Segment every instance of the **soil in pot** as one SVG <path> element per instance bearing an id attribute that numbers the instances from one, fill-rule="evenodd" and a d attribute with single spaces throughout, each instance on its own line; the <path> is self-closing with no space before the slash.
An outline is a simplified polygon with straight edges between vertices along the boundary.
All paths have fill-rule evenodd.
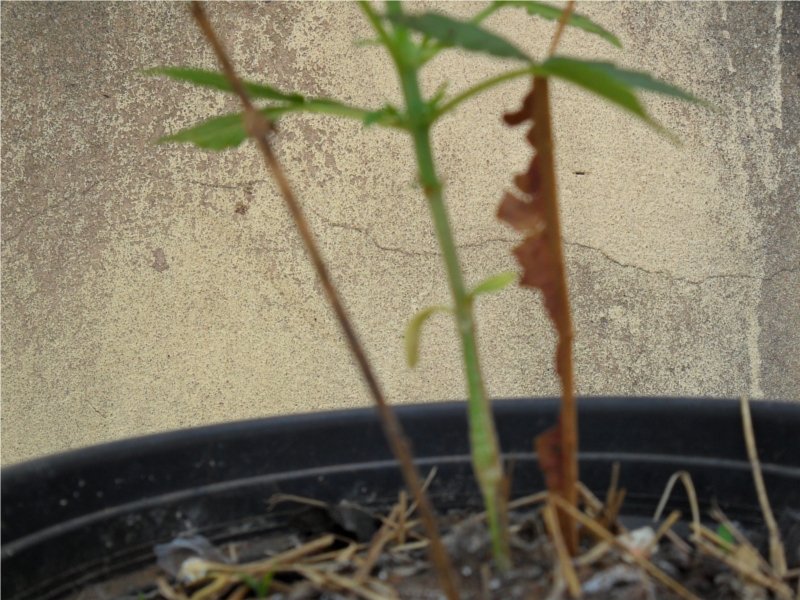
<path id="1" fill-rule="evenodd" d="M 584 524 L 581 554 L 564 570 L 565 548 L 560 549 L 546 492 L 514 501 L 509 530 L 515 568 L 502 575 L 493 567 L 490 538 L 482 514 L 455 509 L 442 517 L 442 537 L 458 576 L 462 600 L 484 600 L 582 597 L 589 599 L 613 598 L 621 600 L 691 598 L 730 600 L 744 598 L 795 597 L 787 581 L 764 568 L 756 546 L 765 546 L 767 533 L 755 531 L 742 533 L 719 512 L 714 513 L 724 522 L 713 529 L 702 526 L 706 542 L 692 545 L 685 540 L 690 527 L 673 516 L 659 526 L 641 525 L 643 520 L 617 518 L 626 492 L 610 488 L 604 503 L 584 488 L 586 518 L 615 536 L 616 545 L 595 536 Z M 425 600 L 444 598 L 426 552 L 428 544 L 403 492 L 395 506 L 382 515 L 347 501 L 335 506 L 291 496 L 276 496 L 271 503 L 295 502 L 302 506 L 291 519 L 294 532 L 264 539 L 232 543 L 218 550 L 199 536 L 185 537 L 155 549 L 164 572 L 154 588 L 141 596 L 179 600 L 240 600 L 263 597 L 286 600 L 347 598 Z M 800 515 L 784 514 L 784 539 L 795 545 L 800 537 Z"/>

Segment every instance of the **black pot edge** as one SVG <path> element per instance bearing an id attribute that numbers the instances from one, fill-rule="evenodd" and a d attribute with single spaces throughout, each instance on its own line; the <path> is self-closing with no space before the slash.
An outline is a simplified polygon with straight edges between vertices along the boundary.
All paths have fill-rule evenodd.
<path id="1" fill-rule="evenodd" d="M 292 442 L 287 446 L 278 438 L 278 449 L 291 450 L 298 446 L 289 426 L 321 436 L 347 426 L 354 445 L 368 444 L 370 462 L 363 453 L 349 453 L 350 461 L 333 461 L 339 468 L 327 468 L 328 492 L 338 492 L 371 480 L 377 490 L 398 490 L 403 484 L 385 445 L 373 408 L 228 423 L 112 443 L 24 463 L 19 468 L 34 464 L 35 469 L 22 479 L 48 487 L 75 483 L 75 476 L 102 465 L 113 455 L 144 466 L 141 475 L 162 467 L 165 463 L 151 460 L 165 450 L 176 450 L 184 460 L 186 448 L 210 457 L 226 455 L 246 462 L 254 439 L 257 443 L 257 460 L 222 473 L 202 462 L 196 471 L 207 477 L 187 488 L 186 481 L 172 482 L 175 489 L 196 492 L 169 499 L 169 486 L 153 489 L 152 501 L 173 501 L 173 508 L 192 507 L 196 502 L 213 511 L 239 500 L 240 490 L 260 491 L 241 505 L 240 516 L 256 514 L 253 507 L 274 491 L 322 493 L 316 473 L 290 468 L 283 455 L 273 456 L 273 468 L 262 468 L 258 461 L 271 456 L 263 438 L 266 434 Z M 581 433 L 585 443 L 581 457 L 591 490 L 605 490 L 612 461 L 621 459 L 624 473 L 637 483 L 629 489 L 632 514 L 650 514 L 670 473 L 683 468 L 692 470 L 703 510 L 722 491 L 723 506 L 733 517 L 759 514 L 742 437 L 738 401 L 685 399 L 600 398 L 580 400 L 581 422 L 589 421 L 590 429 Z M 3 476 L 3 563 L 15 580 L 34 565 L 53 565 L 53 561 L 66 561 L 59 577 L 50 582 L 64 591 L 78 582 L 66 573 L 83 574 L 92 580 L 148 563 L 155 524 L 148 510 L 137 501 L 149 495 L 130 496 L 143 482 L 134 478 L 120 489 L 120 502 L 107 504 L 113 511 L 83 520 L 73 517 L 54 521 L 61 524 L 6 545 L 14 536 L 6 537 L 7 511 L 8 471 Z M 476 499 L 466 441 L 466 410 L 463 402 L 402 406 L 397 411 L 418 447 L 419 464 L 444 467 L 431 490 L 440 498 L 456 495 Z M 800 403 L 753 402 L 753 419 L 769 489 L 775 508 L 800 506 L 800 434 L 800 410 Z M 494 406 L 499 432 L 522 468 L 515 469 L 515 488 L 536 492 L 542 485 L 531 445 L 532 436 L 553 424 L 558 412 L 558 399 L 498 401 Z M 138 546 L 111 553 L 91 551 L 104 537 L 104 520 L 114 524 L 115 531 L 127 539 L 126 514 L 144 516 Z M 24 505 L 38 522 L 47 503 L 35 507 L 32 495 Z M 14 598 L 23 589 L 4 577 L 3 592 Z M 624 451 L 649 445 L 660 451 L 668 444 L 671 453 Z M 183 528 L 177 520 L 170 531 L 158 529 L 158 536 L 173 535 Z M 687 509 L 681 490 L 669 506 Z M 710 446 L 712 451 L 692 457 L 691 448 Z M 52 569 L 27 580 L 39 584 L 52 573 Z M 71 570 L 72 552 L 87 554 Z M 69 544 L 73 551 L 57 552 L 53 544 Z M 303 444 L 304 449 L 327 441 L 316 437 L 315 442 Z M 681 437 L 664 432 L 680 426 Z M 7 556 L 6 551 L 16 546 L 21 553 Z M 92 563 L 93 556 L 105 556 L 103 563 Z M 448 472 L 462 483 L 450 485 Z M 235 433 L 235 444 L 221 441 Z M 233 489 L 216 489 L 215 480 Z M 277 479 L 271 482 L 263 475 L 274 472 Z M 82 465 L 70 460 L 74 455 L 82 457 Z M 591 452 L 593 445 L 608 451 Z M 288 451 L 289 462 L 299 459 Z M 281 489 L 282 485 L 300 486 L 294 489 Z"/>
<path id="2" fill-rule="evenodd" d="M 371 422 L 375 415 L 375 407 L 354 408 L 247 419 L 155 433 L 112 441 L 35 458 L 30 460 L 3 466 L 0 470 L 0 486 L 11 481 L 40 476 L 43 472 L 52 471 L 75 464 L 105 462 L 114 457 L 126 458 L 131 456 L 131 451 L 145 447 L 150 452 L 161 447 L 218 439 L 222 435 L 241 434 L 256 430 L 263 431 L 265 426 L 278 430 L 291 429 L 311 423 L 346 418 L 353 422 Z M 669 408 L 677 412 L 688 410 L 693 413 L 712 409 L 716 412 L 739 415 L 740 400 L 711 397 L 638 397 L 597 396 L 578 398 L 579 416 L 593 411 L 592 403 L 601 404 L 603 409 L 622 409 L 627 416 L 650 412 L 654 409 Z M 448 413 L 455 408 L 466 407 L 466 401 L 449 400 L 440 402 L 396 405 L 392 407 L 402 420 L 414 419 L 441 412 Z M 497 415 L 512 409 L 520 403 L 536 403 L 556 412 L 560 402 L 559 398 L 549 397 L 492 399 L 493 412 Z M 753 415 L 769 411 L 785 412 L 787 417 L 800 410 L 800 402 L 776 400 L 755 400 L 750 403 Z M 409 430 L 406 434 L 413 437 L 413 431 Z"/>

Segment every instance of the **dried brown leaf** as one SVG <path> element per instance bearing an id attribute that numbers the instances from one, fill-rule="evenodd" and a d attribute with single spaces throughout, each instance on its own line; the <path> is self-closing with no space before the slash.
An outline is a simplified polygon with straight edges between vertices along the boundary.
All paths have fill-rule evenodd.
<path id="1" fill-rule="evenodd" d="M 504 116 L 504 122 L 510 126 L 519 125 L 530 118 L 532 112 L 533 100 L 533 93 L 532 91 L 524 98 L 522 106 L 519 111 L 512 113 L 506 113 Z"/>
<path id="2" fill-rule="evenodd" d="M 535 442 L 535 449 L 540 467 L 544 475 L 547 488 L 551 493 L 562 495 L 564 486 L 561 447 L 561 438 L 560 427 L 553 427 L 536 437 Z"/>

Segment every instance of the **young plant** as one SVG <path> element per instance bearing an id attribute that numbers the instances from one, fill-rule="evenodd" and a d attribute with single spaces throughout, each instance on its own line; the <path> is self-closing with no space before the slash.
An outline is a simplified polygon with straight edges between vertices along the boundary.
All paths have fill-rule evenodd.
<path id="1" fill-rule="evenodd" d="M 406 332 L 406 355 L 412 367 L 418 360 L 418 342 L 422 324 L 436 311 L 452 314 L 460 340 L 468 392 L 469 429 L 474 470 L 485 502 L 495 561 L 501 572 L 511 567 L 506 518 L 507 489 L 493 417 L 484 387 L 477 346 L 473 306 L 476 296 L 498 290 L 516 279 L 515 275 L 501 273 L 469 289 L 465 282 L 444 199 L 443 187 L 431 150 L 431 131 L 438 119 L 472 97 L 492 87 L 520 77 L 533 77 L 534 85 L 520 112 L 505 117 L 509 125 L 531 120 L 535 123 L 528 138 L 537 153 L 526 173 L 516 178 L 517 186 L 530 200 L 508 194 L 500 206 L 500 217 L 528 236 L 515 252 L 525 270 L 520 284 L 542 289 L 545 304 L 559 334 L 557 365 L 563 392 L 562 413 L 558 430 L 538 444 L 549 487 L 574 506 L 577 477 L 577 433 L 570 352 L 572 333 L 560 238 L 547 79 L 554 77 L 578 85 L 613 102 L 656 127 L 639 102 L 634 91 L 645 89 L 689 100 L 693 97 L 641 73 L 622 70 L 611 64 L 571 59 L 552 55 L 564 26 L 571 26 L 599 36 L 618 47 L 618 39 L 588 19 L 572 13 L 572 3 L 564 10 L 537 2 L 495 1 L 469 21 L 460 21 L 433 13 L 406 15 L 400 2 L 387 2 L 383 12 L 364 0 L 358 3 L 394 62 L 406 106 L 368 110 L 331 100 L 283 92 L 263 84 L 240 81 L 197 3 L 193 11 L 222 64 L 223 74 L 186 68 L 157 68 L 149 72 L 239 95 L 245 111 L 214 118 L 160 140 L 164 142 L 188 142 L 213 151 L 238 146 L 248 137 L 254 137 L 277 180 L 381 414 L 385 430 L 413 494 L 420 503 L 442 585 L 449 598 L 457 597 L 447 560 L 435 534 L 435 523 L 419 486 L 419 479 L 397 419 L 388 407 L 336 293 L 300 209 L 269 145 L 270 122 L 288 113 L 304 111 L 360 119 L 364 124 L 402 129 L 409 134 L 416 156 L 419 180 L 432 216 L 447 273 L 453 304 L 426 308 L 411 319 Z M 449 99 L 441 92 L 424 99 L 419 87 L 419 73 L 440 51 L 454 47 L 519 61 L 520 67 L 489 79 Z M 560 23 L 548 59 L 539 63 L 506 40 L 481 27 L 481 22 L 495 11 L 508 7 L 524 8 L 529 14 Z M 577 548 L 577 528 L 567 510 L 559 512 L 564 536 L 573 553 Z M 256 109 L 250 99 L 267 101 L 266 106 Z"/>

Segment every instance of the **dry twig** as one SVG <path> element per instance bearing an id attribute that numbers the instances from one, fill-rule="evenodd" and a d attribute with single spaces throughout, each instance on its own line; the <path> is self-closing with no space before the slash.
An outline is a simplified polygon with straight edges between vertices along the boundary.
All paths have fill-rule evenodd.
<path id="1" fill-rule="evenodd" d="M 757 451 L 750 410 L 748 397 L 743 395 L 740 399 L 743 426 L 748 455 L 752 470 L 755 485 L 765 522 L 769 532 L 770 563 L 780 578 L 786 573 L 787 569 L 785 554 L 778 527 L 771 509 L 770 503 L 767 495 Z"/>
<path id="2" fill-rule="evenodd" d="M 572 563 L 571 556 L 564 539 L 562 533 L 553 505 L 549 501 L 542 509 L 542 513 L 547 530 L 555 548 L 560 569 L 570 594 L 574 598 L 580 598 L 582 594 L 582 588 L 579 579 Z"/>
<path id="3" fill-rule="evenodd" d="M 223 47 L 216 35 L 200 3 L 196 0 L 192 4 L 192 13 L 198 25 L 213 48 L 227 79 L 243 105 L 244 111 L 243 124 L 248 135 L 255 140 L 283 196 L 305 245 L 330 303 L 338 319 L 377 407 L 385 434 L 394 454 L 398 460 L 405 480 L 419 507 L 426 531 L 431 541 L 430 554 L 444 592 L 449 600 L 459 600 L 459 594 L 450 562 L 438 534 L 438 529 L 432 507 L 427 497 L 422 491 L 420 478 L 401 424 L 387 402 L 330 278 L 301 208 L 296 199 L 283 170 L 274 154 L 267 138 L 272 127 L 254 108 Z"/>
<path id="4" fill-rule="evenodd" d="M 569 513 L 573 518 L 580 522 L 595 535 L 629 556 L 631 560 L 641 567 L 653 577 L 674 591 L 682 598 L 686 600 L 699 600 L 696 596 L 657 567 L 648 559 L 631 550 L 604 527 L 589 517 L 557 495 L 551 495 L 550 499 L 562 510 Z"/>
<path id="5" fill-rule="evenodd" d="M 699 536 L 700 526 L 701 528 L 699 506 L 694 485 L 688 472 L 684 471 L 678 471 L 672 475 L 667 484 L 653 518 L 653 522 L 658 521 L 669 499 L 672 490 L 679 477 L 685 487 L 690 504 L 692 515 L 693 528 L 695 530 L 695 537 Z"/>

